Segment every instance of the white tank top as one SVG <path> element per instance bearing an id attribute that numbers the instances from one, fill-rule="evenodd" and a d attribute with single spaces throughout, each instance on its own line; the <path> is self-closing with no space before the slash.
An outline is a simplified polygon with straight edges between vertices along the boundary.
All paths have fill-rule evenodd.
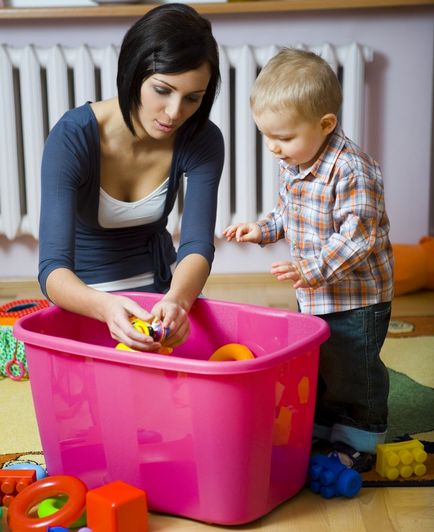
<path id="1" fill-rule="evenodd" d="M 113 198 L 100 187 L 98 221 L 101 226 L 105 228 L 121 228 L 135 226 L 150 223 L 158 220 L 162 215 L 164 208 L 168 189 L 169 179 L 168 177 L 160 186 L 147 196 L 135 202 L 125 202 Z"/>
<path id="2" fill-rule="evenodd" d="M 150 194 L 144 198 L 135 202 L 124 202 L 113 198 L 100 187 L 98 218 L 99 224 L 105 228 L 119 228 L 135 226 L 150 223 L 158 220 L 161 216 L 163 212 L 165 204 L 169 181 L 168 177 L 161 185 Z M 128 290 L 136 287 L 149 285 L 153 283 L 154 277 L 154 272 L 148 272 L 131 277 L 103 283 L 90 284 L 89 286 L 102 291 Z M 171 269 L 173 273 L 176 264 L 172 264 Z"/>

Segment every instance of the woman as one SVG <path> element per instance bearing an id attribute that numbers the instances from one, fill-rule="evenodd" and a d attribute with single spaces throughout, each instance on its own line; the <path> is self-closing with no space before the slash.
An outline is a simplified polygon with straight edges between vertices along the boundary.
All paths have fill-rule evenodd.
<path id="1" fill-rule="evenodd" d="M 44 294 L 54 303 L 65 309 L 106 322 L 113 338 L 136 350 L 156 350 L 159 345 L 133 328 L 129 320 L 132 314 L 145 321 L 156 315 L 170 331 L 166 346 L 175 346 L 186 340 L 189 332 L 188 312 L 207 281 L 214 255 L 213 240 L 218 186 L 224 158 L 224 147 L 221 132 L 208 118 L 220 81 L 218 50 L 209 22 L 185 4 L 164 4 L 150 11 L 133 25 L 125 35 L 119 55 L 117 80 L 118 96 L 108 100 L 86 104 L 66 112 L 49 134 L 43 154 L 39 279 Z M 168 215 L 173 208 L 183 174 L 187 176 L 180 241 L 177 254 L 166 227 Z M 165 296 L 148 312 L 130 299 L 114 292 L 121 290 L 161 292 Z"/>

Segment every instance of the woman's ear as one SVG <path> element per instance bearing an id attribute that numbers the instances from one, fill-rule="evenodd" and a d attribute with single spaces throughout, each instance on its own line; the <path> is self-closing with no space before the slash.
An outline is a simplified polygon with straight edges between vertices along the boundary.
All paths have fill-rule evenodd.
<path id="1" fill-rule="evenodd" d="M 336 115 L 332 113 L 327 113 L 329 114 L 326 114 L 322 117 L 320 122 L 322 131 L 324 135 L 327 135 L 331 133 L 335 128 L 337 124 L 337 119 Z"/>

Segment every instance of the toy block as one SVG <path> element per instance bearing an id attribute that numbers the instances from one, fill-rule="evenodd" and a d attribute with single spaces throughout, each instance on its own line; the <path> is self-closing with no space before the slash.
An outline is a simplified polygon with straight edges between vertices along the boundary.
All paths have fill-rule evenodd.
<path id="1" fill-rule="evenodd" d="M 417 476 L 423 476 L 426 472 L 426 467 L 424 463 L 427 458 L 427 454 L 422 443 L 418 440 L 413 440 L 396 443 L 378 444 L 377 449 L 376 471 L 381 476 L 390 480 L 395 480 L 400 476 L 403 478 L 408 478 L 414 474 Z"/>
<path id="2" fill-rule="evenodd" d="M 315 493 L 317 493 L 328 499 L 337 496 L 353 497 L 360 491 L 362 484 L 362 477 L 358 472 L 342 464 L 338 458 L 333 456 L 315 455 L 311 458 L 309 467 L 310 485 L 310 489 Z"/>
<path id="3" fill-rule="evenodd" d="M 93 532 L 148 532 L 148 513 L 146 493 L 142 490 L 128 484 L 122 481 L 115 481 L 105 485 L 88 491 L 86 496 L 87 518 L 87 525 L 91 528 Z"/>
<path id="4" fill-rule="evenodd" d="M 8 507 L 16 495 L 25 489 L 27 486 L 36 481 L 36 470 L 12 470 L 0 469 L 0 506 Z"/>

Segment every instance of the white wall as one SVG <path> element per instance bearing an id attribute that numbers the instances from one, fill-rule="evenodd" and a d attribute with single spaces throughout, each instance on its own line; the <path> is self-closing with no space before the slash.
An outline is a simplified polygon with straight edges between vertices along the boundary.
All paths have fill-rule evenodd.
<path id="1" fill-rule="evenodd" d="M 247 15 L 218 15 L 210 16 L 218 43 L 229 45 L 251 43 L 256 45 L 281 44 L 289 45 L 298 43 L 317 44 L 328 42 L 343 44 L 356 41 L 374 48 L 374 61 L 366 68 L 366 115 L 364 148 L 380 162 L 384 177 L 387 207 L 391 221 L 391 242 L 416 243 L 428 230 L 433 94 L 434 8 L 410 8 L 355 10 Z M 41 46 L 48 46 L 59 42 L 77 45 L 84 42 L 96 46 L 112 43 L 119 44 L 132 19 L 72 20 L 66 21 L 0 21 L 0 41 L 22 46 L 31 42 Z M 280 243 L 263 250 L 256 246 L 243 247 L 221 241 L 216 241 L 216 257 L 213 269 L 214 273 L 268 271 L 270 262 L 286 256 L 285 244 Z M 0 277 L 35 276 L 37 271 L 37 243 L 27 236 L 10 242 L 0 235 Z"/>

